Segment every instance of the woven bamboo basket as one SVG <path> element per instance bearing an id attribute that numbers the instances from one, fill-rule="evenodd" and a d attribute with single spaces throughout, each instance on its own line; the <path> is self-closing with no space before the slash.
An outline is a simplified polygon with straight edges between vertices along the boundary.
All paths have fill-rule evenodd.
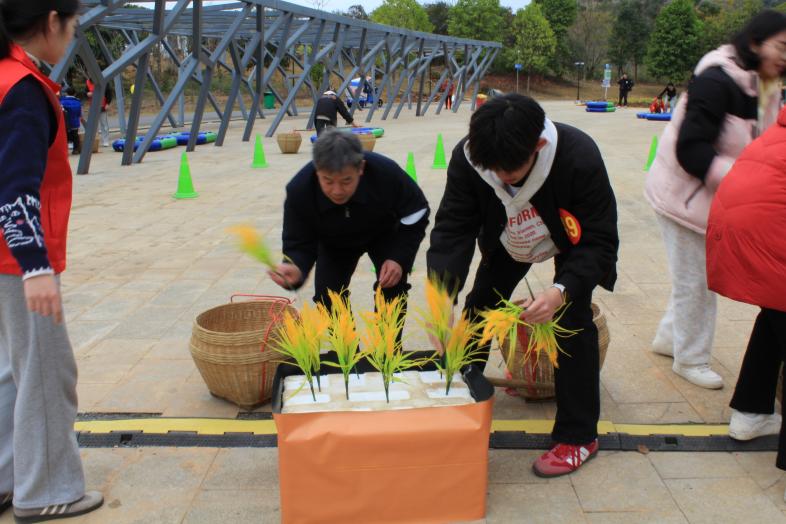
<path id="1" fill-rule="evenodd" d="M 300 134 L 296 132 L 290 132 L 286 133 L 278 133 L 276 137 L 278 145 L 282 153 L 287 154 L 293 154 L 298 152 L 302 142 L 302 138 Z"/>
<path id="2" fill-rule="evenodd" d="M 276 336 L 276 330 L 285 312 L 298 314 L 287 299 L 278 297 L 257 297 L 252 301 L 231 303 L 216 307 L 202 313 L 195 319 L 190 342 L 190 352 L 199 371 L 209 390 L 213 395 L 234 403 L 244 409 L 249 409 L 265 403 L 271 398 L 273 378 L 281 355 L 272 349 L 271 344 Z"/>
<path id="3" fill-rule="evenodd" d="M 537 357 L 533 354 L 525 358 L 527 336 L 520 332 L 512 361 L 516 364 L 510 372 L 512 379 L 488 378 L 495 386 L 514 387 L 521 396 L 529 400 L 547 400 L 555 397 L 554 368 L 546 355 L 542 353 Z M 605 316 L 596 304 L 592 302 L 593 320 L 598 332 L 599 365 L 602 369 L 610 340 L 610 336 Z M 500 348 L 506 363 L 511 350 L 509 340 Z"/>
<path id="4" fill-rule="evenodd" d="M 373 151 L 376 141 L 376 137 L 371 133 L 361 133 L 356 135 L 361 143 L 363 150 L 368 151 Z"/>

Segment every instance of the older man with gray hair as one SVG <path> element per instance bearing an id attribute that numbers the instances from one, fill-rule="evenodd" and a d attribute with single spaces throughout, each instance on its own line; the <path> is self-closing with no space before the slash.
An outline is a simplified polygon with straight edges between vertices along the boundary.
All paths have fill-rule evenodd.
<path id="1" fill-rule="evenodd" d="M 312 267 L 316 264 L 314 301 L 330 305 L 328 290 L 339 292 L 347 288 L 361 256 L 367 252 L 378 272 L 374 288 L 379 286 L 387 299 L 406 294 L 410 287 L 406 280 L 428 225 L 429 207 L 425 196 L 416 183 L 390 158 L 371 152 L 364 152 L 357 137 L 346 131 L 331 129 L 324 132 L 314 145 L 312 161 L 301 169 L 287 185 L 283 225 L 283 252 L 287 261 L 269 275 L 280 286 L 291 290 L 302 286 Z"/>

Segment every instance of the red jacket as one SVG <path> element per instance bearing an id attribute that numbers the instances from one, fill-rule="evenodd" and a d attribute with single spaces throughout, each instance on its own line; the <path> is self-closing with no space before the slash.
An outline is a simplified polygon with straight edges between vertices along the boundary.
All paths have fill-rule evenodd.
<path id="1" fill-rule="evenodd" d="M 86 79 L 86 86 L 88 91 L 91 95 L 91 97 L 95 90 L 95 85 L 90 79 Z M 102 103 L 101 108 L 102 111 L 106 111 L 108 105 L 108 101 L 105 95 L 102 99 Z"/>
<path id="2" fill-rule="evenodd" d="M 710 289 L 734 300 L 786 312 L 786 201 L 786 107 L 779 113 L 778 122 L 746 148 L 719 186 L 711 206 L 706 240 L 708 285 Z"/>
<path id="3" fill-rule="evenodd" d="M 61 273 L 66 267 L 66 243 L 72 196 L 72 174 L 68 158 L 66 134 L 62 109 L 57 96 L 60 86 L 49 79 L 39 71 L 21 47 L 12 43 L 10 55 L 0 61 L 0 104 L 13 86 L 25 77 L 32 74 L 41 84 L 54 109 L 58 124 L 56 137 L 48 152 L 46 168 L 40 190 L 40 208 L 41 223 L 50 264 L 55 273 Z M 0 274 L 23 275 L 19 265 L 9 250 L 5 241 L 0 240 Z"/>

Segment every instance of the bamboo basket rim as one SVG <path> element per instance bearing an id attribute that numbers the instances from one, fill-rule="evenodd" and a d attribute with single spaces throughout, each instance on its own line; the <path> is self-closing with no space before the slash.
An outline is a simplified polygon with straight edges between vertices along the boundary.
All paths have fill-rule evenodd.
<path id="1" fill-rule="evenodd" d="M 265 329 L 258 329 L 238 331 L 217 331 L 209 329 L 200 324 L 200 319 L 204 319 L 206 316 L 227 308 L 234 308 L 241 309 L 250 305 L 254 308 L 269 307 L 268 304 L 282 304 L 282 308 L 281 314 L 288 309 L 293 309 L 291 301 L 282 297 L 281 300 L 274 300 L 275 297 L 270 297 L 270 299 L 241 302 L 232 302 L 214 307 L 204 311 L 197 316 L 194 321 L 194 328 L 199 330 L 206 335 L 212 335 L 224 337 L 230 337 L 234 335 L 250 335 L 257 334 Z"/>

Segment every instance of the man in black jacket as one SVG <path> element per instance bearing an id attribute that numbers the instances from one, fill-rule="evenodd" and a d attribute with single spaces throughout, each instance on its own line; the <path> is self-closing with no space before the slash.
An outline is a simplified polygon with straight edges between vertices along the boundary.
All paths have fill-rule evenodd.
<path id="1" fill-rule="evenodd" d="M 618 106 L 628 106 L 628 100 L 627 98 L 629 93 L 633 88 L 634 82 L 628 78 L 627 74 L 624 73 L 618 81 L 619 89 L 619 97 Z"/>
<path id="2" fill-rule="evenodd" d="M 339 99 L 334 91 L 328 90 L 322 96 L 316 104 L 314 125 L 319 137 L 327 127 L 335 127 L 337 124 L 337 115 L 340 113 L 345 120 L 347 125 L 351 125 L 354 127 L 358 127 L 343 101 Z"/>
<path id="3" fill-rule="evenodd" d="M 615 281 L 618 244 L 616 202 L 599 150 L 591 138 L 576 128 L 546 120 L 543 110 L 533 99 L 512 93 L 488 100 L 471 118 L 468 136 L 453 149 L 444 194 L 436 216 L 427 258 L 428 269 L 459 290 L 464 286 L 477 241 L 482 257 L 472 289 L 466 297 L 465 309 L 474 320 L 484 310 L 497 306 L 501 296 L 508 300 L 533 263 L 555 258 L 555 284 L 525 302 L 524 320 L 529 323 L 548 322 L 564 303 L 568 304 L 559 324 L 580 333 L 560 341 L 565 353 L 559 353 L 555 377 L 557 412 L 552 437 L 555 447 L 536 461 L 533 469 L 540 476 L 556 476 L 572 472 L 596 453 L 599 410 L 599 375 L 598 332 L 592 320 L 591 302 L 593 290 L 598 284 L 611 291 Z M 488 358 L 489 346 L 483 347 L 484 360 Z"/>
<path id="4" fill-rule="evenodd" d="M 316 262 L 314 300 L 330 306 L 327 290 L 339 292 L 347 288 L 361 256 L 368 253 L 377 271 L 377 282 L 386 298 L 405 295 L 410 288 L 407 278 L 428 224 L 429 209 L 427 200 L 419 187 L 395 162 L 381 155 L 364 151 L 356 135 L 338 130 L 326 130 L 313 147 L 313 161 L 300 170 L 287 185 L 282 237 L 284 254 L 288 262 L 279 265 L 269 276 L 283 288 L 299 288 Z"/>

